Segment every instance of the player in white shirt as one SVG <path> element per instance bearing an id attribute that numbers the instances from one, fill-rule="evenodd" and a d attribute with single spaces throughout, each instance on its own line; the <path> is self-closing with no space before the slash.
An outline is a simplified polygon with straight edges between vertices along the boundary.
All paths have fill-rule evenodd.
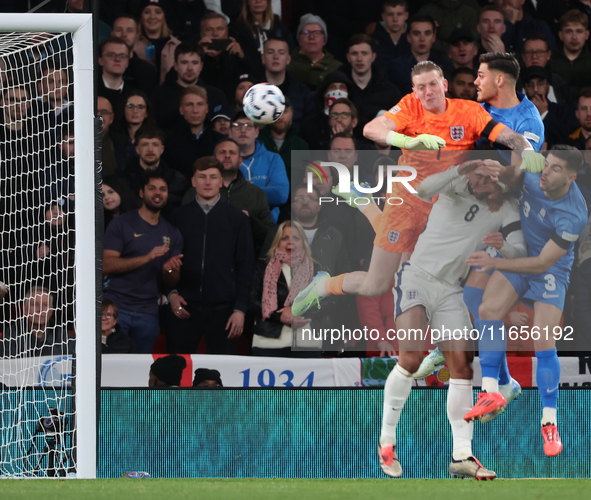
<path id="1" fill-rule="evenodd" d="M 410 393 L 414 372 L 419 368 L 424 356 L 424 334 L 430 324 L 434 343 L 438 343 L 450 370 L 450 380 L 447 403 L 447 411 L 453 434 L 453 457 L 449 471 L 454 476 L 494 479 L 497 474 L 484 468 L 471 453 L 472 425 L 463 420 L 465 412 L 473 406 L 472 390 L 474 343 L 469 336 L 471 325 L 469 312 L 463 300 L 462 282 L 471 270 L 465 259 L 475 251 L 484 249 L 487 245 L 494 246 L 507 258 L 526 255 L 526 245 L 521 231 L 518 204 L 513 197 L 503 194 L 500 186 L 488 175 L 485 165 L 493 160 L 473 160 L 429 177 L 423 181 L 418 189 L 419 196 L 428 201 L 439 193 L 439 198 L 432 208 L 425 230 L 420 236 L 409 262 L 404 263 L 397 274 L 394 290 L 396 320 L 399 346 L 399 361 L 385 383 L 384 409 L 379 451 L 381 466 L 385 473 L 393 477 L 401 477 L 402 471 L 396 453 L 396 428 L 403 407 Z M 423 332 L 415 339 L 414 331 Z M 406 339 L 401 339 L 401 332 L 406 332 Z"/>

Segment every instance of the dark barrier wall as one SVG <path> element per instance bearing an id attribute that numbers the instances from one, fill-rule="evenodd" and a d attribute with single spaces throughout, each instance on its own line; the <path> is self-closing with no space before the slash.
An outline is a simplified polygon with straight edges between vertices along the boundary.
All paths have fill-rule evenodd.
<path id="1" fill-rule="evenodd" d="M 120 477 L 123 472 L 133 470 L 149 471 L 154 477 L 195 477 L 382 478 L 376 451 L 380 431 L 383 391 L 368 389 L 324 389 L 121 390 L 102 390 L 102 413 L 100 434 L 99 477 Z M 559 428 L 564 447 L 561 456 L 550 459 L 544 455 L 540 428 L 541 404 L 537 390 L 524 390 L 522 396 L 510 405 L 505 413 L 489 424 L 475 423 L 473 450 L 482 463 L 503 478 L 591 478 L 591 390 L 560 390 Z M 413 390 L 404 410 L 398 430 L 398 451 L 405 478 L 446 478 L 452 451 L 452 437 L 446 414 L 446 390 L 429 389 Z"/>

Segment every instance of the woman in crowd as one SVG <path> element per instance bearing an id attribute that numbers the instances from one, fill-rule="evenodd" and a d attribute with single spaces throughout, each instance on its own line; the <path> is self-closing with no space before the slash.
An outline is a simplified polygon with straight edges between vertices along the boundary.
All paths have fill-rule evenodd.
<path id="1" fill-rule="evenodd" d="M 264 41 L 270 38 L 277 38 L 284 39 L 288 44 L 290 52 L 295 48 L 295 42 L 289 30 L 281 21 L 278 15 L 274 14 L 270 0 L 245 0 L 234 30 L 239 42 L 245 51 L 248 50 L 252 52 L 254 56 L 257 51 L 259 61 L 262 54 Z"/>
<path id="2" fill-rule="evenodd" d="M 133 339 L 122 332 L 120 327 L 117 323 L 118 315 L 118 309 L 114 302 L 107 298 L 103 297 L 102 302 L 102 325 L 101 330 L 102 350 L 102 354 L 126 353 L 133 353 L 135 349 Z"/>
<path id="3" fill-rule="evenodd" d="M 114 217 L 135 209 L 139 208 L 140 205 L 138 200 L 139 194 L 135 196 L 124 179 L 118 176 L 109 176 L 104 179 L 102 184 L 104 213 L 104 224 L 105 230 Z"/>
<path id="4" fill-rule="evenodd" d="M 321 341 L 309 341 L 307 334 L 302 341 L 301 328 L 309 324 L 311 320 L 301 317 L 292 317 L 291 304 L 298 293 L 310 283 L 314 274 L 314 262 L 311 256 L 311 250 L 302 227 L 295 221 L 287 220 L 279 225 L 265 261 L 259 261 L 253 279 L 253 287 L 251 295 L 251 309 L 256 317 L 252 349 L 253 356 L 305 357 L 320 357 Z M 293 351 L 291 346 L 301 348 L 315 348 L 315 351 Z"/>
<path id="5" fill-rule="evenodd" d="M 125 102 L 123 110 L 119 115 L 121 118 L 119 124 L 119 129 L 122 133 L 121 136 L 125 138 L 123 142 L 117 142 L 115 145 L 117 161 L 121 170 L 125 171 L 130 160 L 138 156 L 136 151 L 135 136 L 138 129 L 143 125 L 152 126 L 154 122 L 150 103 L 147 96 L 144 92 L 136 90 L 130 93 Z"/>
<path id="6" fill-rule="evenodd" d="M 147 60 L 155 65 L 159 72 L 160 83 L 163 83 L 166 75 L 172 67 L 174 63 L 174 50 L 181 41 L 174 37 L 166 22 L 166 18 L 162 0 L 142 0 L 142 8 L 140 17 L 139 30 L 139 37 L 134 47 L 134 52 L 142 59 Z"/>

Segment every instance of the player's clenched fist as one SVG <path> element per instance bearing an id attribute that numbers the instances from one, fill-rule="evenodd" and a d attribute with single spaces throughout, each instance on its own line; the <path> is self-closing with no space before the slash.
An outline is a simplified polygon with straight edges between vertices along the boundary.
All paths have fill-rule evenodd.
<path id="1" fill-rule="evenodd" d="M 522 161 L 521 169 L 533 173 L 538 173 L 544 170 L 545 166 L 545 158 L 543 154 L 528 150 L 522 152 Z"/>
<path id="2" fill-rule="evenodd" d="M 391 131 L 387 134 L 386 142 L 391 145 L 402 149 L 413 150 L 438 150 L 446 146 L 446 141 L 438 136 L 427 134 L 421 134 L 414 138 Z"/>

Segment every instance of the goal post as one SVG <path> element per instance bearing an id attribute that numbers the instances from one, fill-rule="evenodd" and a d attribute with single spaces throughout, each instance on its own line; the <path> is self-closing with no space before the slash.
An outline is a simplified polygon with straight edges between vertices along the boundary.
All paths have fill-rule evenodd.
<path id="1" fill-rule="evenodd" d="M 74 449 L 76 478 L 96 478 L 97 464 L 97 327 L 96 246 L 95 228 L 96 222 L 95 142 L 94 109 L 94 64 L 92 18 L 91 14 L 0 14 L 0 35 L 10 42 L 9 34 L 70 33 L 73 42 L 71 47 L 72 59 L 71 71 L 74 89 L 73 104 L 74 154 L 75 242 L 73 274 L 74 282 L 73 318 L 75 341 L 75 391 L 73 395 L 75 406 Z"/>

